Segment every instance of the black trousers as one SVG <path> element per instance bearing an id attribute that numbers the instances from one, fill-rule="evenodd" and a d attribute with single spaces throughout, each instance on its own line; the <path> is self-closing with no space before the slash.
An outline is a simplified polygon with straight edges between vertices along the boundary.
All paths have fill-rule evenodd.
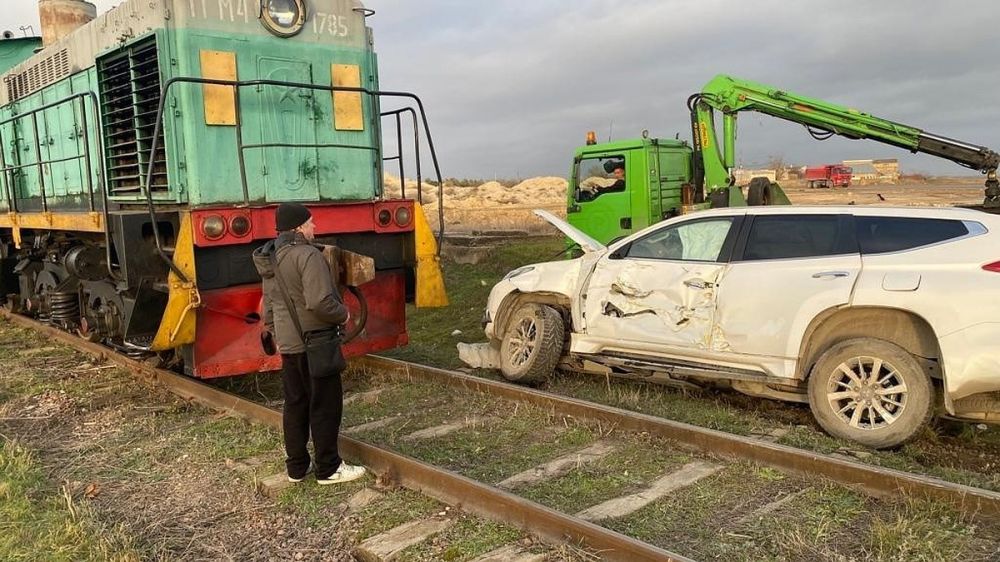
<path id="1" fill-rule="evenodd" d="M 310 377 L 306 353 L 293 354 L 282 354 L 282 375 L 284 392 L 283 427 L 287 474 L 294 478 L 304 477 L 311 462 L 307 444 L 311 433 L 316 457 L 315 470 L 317 478 L 327 478 L 339 468 L 341 461 L 338 451 L 338 439 L 343 407 L 343 393 L 340 373 L 328 377 L 318 378 Z"/>

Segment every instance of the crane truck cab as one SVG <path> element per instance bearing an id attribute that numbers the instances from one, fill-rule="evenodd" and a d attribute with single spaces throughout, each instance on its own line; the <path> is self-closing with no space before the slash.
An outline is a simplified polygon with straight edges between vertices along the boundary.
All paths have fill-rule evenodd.
<path id="1" fill-rule="evenodd" d="M 711 190 L 706 198 L 694 185 L 693 149 L 689 143 L 683 140 L 651 138 L 645 133 L 642 138 L 601 143 L 596 142 L 592 132 L 587 135 L 588 143 L 576 149 L 568 180 L 567 223 L 605 244 L 624 237 L 663 220 L 697 210 L 715 207 L 753 205 L 787 202 L 777 185 L 764 178 L 755 178 L 743 189 Z"/>
<path id="2" fill-rule="evenodd" d="M 691 148 L 685 141 L 643 138 L 631 140 L 588 144 L 576 150 L 569 176 L 567 211 L 569 223 L 603 243 L 631 234 L 661 220 L 680 214 L 682 203 L 682 186 L 691 184 Z"/>

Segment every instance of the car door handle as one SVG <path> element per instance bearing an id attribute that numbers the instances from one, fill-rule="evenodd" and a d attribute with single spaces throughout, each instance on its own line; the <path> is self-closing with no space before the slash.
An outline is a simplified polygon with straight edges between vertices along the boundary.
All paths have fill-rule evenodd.
<path id="1" fill-rule="evenodd" d="M 697 289 L 706 289 L 714 286 L 714 283 L 710 282 L 700 279 L 690 279 L 683 281 L 686 286 Z"/>
<path id="2" fill-rule="evenodd" d="M 816 279 L 833 278 L 839 278 L 847 277 L 851 274 L 846 271 L 827 271 L 823 272 L 819 272 L 812 275 L 812 278 Z"/>

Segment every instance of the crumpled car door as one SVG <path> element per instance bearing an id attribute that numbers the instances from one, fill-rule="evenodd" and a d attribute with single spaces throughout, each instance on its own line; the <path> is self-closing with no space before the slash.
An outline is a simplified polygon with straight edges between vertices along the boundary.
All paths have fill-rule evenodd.
<path id="1" fill-rule="evenodd" d="M 716 310 L 717 284 L 728 265 L 716 259 L 729 233 L 733 218 L 724 217 L 678 225 L 656 231 L 637 241 L 622 255 L 611 254 L 602 258 L 597 265 L 586 290 L 585 317 L 587 336 L 601 338 L 612 338 L 619 341 L 606 346 L 627 349 L 635 343 L 639 349 L 661 350 L 671 347 L 690 349 L 710 349 Z"/>

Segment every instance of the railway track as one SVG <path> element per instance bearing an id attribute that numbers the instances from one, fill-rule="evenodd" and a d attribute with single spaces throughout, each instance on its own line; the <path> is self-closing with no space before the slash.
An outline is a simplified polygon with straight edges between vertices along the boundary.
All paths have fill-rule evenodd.
<path id="1" fill-rule="evenodd" d="M 688 560 L 692 549 L 644 530 L 628 518 L 657 509 L 687 509 L 683 503 L 691 490 L 724 488 L 728 479 L 739 481 L 742 496 L 737 509 L 728 515 L 730 534 L 740 538 L 739 528 L 787 511 L 825 487 L 864 491 L 875 511 L 889 510 L 901 501 L 932 501 L 947 504 L 964 514 L 994 521 L 1000 513 L 1000 494 L 914 474 L 860 464 L 750 438 L 741 437 L 464 374 L 377 357 L 356 359 L 353 366 L 373 375 L 364 379 L 370 388 L 349 395 L 342 446 L 344 457 L 360 462 L 401 485 L 478 515 L 526 530 L 547 542 L 580 544 L 610 560 Z M 166 387 L 179 396 L 280 429 L 280 411 L 183 376 L 147 365 L 37 322 L 5 313 L 12 322 L 40 331 L 81 351 L 101 356 Z M 635 472 L 617 497 L 573 496 L 573 480 L 554 486 L 550 483 L 588 466 L 616 467 L 623 473 Z M 523 440 L 523 455 L 518 452 L 502 462 L 494 456 L 500 438 Z M 549 435 L 536 440 L 512 421 L 526 415 L 540 421 L 537 429 Z M 595 471 L 597 480 L 615 483 L 616 479 Z M 373 442 L 388 443 L 392 449 L 375 446 Z M 1000 554 L 1000 535 L 993 546 Z"/>

